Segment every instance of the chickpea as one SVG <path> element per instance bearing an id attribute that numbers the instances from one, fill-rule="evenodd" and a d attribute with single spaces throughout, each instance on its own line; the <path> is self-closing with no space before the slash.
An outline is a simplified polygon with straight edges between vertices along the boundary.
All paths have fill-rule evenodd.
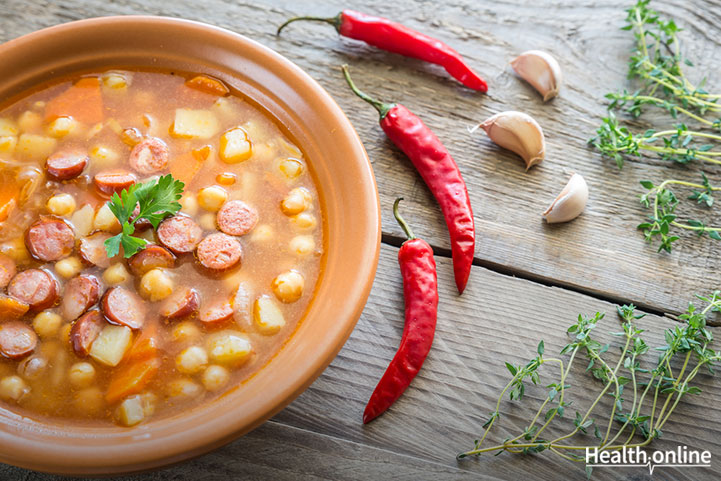
<path id="1" fill-rule="evenodd" d="M 202 376 L 202 381 L 206 390 L 213 392 L 218 390 L 225 386 L 228 382 L 230 377 L 229 371 L 224 367 L 217 365 L 210 365 L 204 372 Z"/>
<path id="2" fill-rule="evenodd" d="M 189 216 L 193 217 L 197 214 L 198 210 L 198 202 L 197 198 L 194 194 L 190 193 L 185 193 L 178 202 L 181 204 L 181 211 Z"/>
<path id="3" fill-rule="evenodd" d="M 32 323 L 33 328 L 41 339 L 49 339 L 56 336 L 63 321 L 62 317 L 57 313 L 50 311 L 43 311 L 36 315 Z"/>
<path id="4" fill-rule="evenodd" d="M 73 213 L 76 208 L 76 201 L 72 195 L 65 193 L 56 194 L 47 201 L 47 208 L 50 213 L 59 216 L 67 216 Z"/>
<path id="5" fill-rule="evenodd" d="M 94 229 L 114 233 L 120 231 L 120 225 L 118 220 L 109 208 L 108 203 L 106 203 L 95 213 L 94 225 Z"/>
<path id="6" fill-rule="evenodd" d="M 182 351 L 176 358 L 176 367 L 179 372 L 186 374 L 194 374 L 203 370 L 208 365 L 208 356 L 206 351 L 202 347 L 196 346 L 192 346 Z"/>
<path id="7" fill-rule="evenodd" d="M 58 117 L 49 124 L 47 128 L 47 133 L 51 136 L 57 138 L 61 138 L 66 136 L 74 131 L 78 126 L 78 122 L 71 117 Z"/>
<path id="8" fill-rule="evenodd" d="M 210 358 L 216 362 L 222 364 L 229 364 L 236 365 L 246 361 L 252 352 L 252 347 L 249 339 L 245 334 L 238 331 L 222 331 L 208 338 L 207 345 Z"/>
<path id="9" fill-rule="evenodd" d="M 285 303 L 291 303 L 297 301 L 302 296 L 304 285 L 304 278 L 299 272 L 292 270 L 279 274 L 272 282 L 272 288 L 275 295 L 279 300 Z"/>
<path id="10" fill-rule="evenodd" d="M 17 125 L 22 132 L 31 132 L 40 130 L 43 122 L 43 117 L 39 113 L 28 111 L 24 111 L 18 119 Z"/>
<path id="11" fill-rule="evenodd" d="M 69 323 L 65 323 L 60 329 L 58 338 L 66 345 L 70 342 L 70 336 L 72 328 L 72 325 Z"/>
<path id="12" fill-rule="evenodd" d="M 89 154 L 91 165 L 98 167 L 106 168 L 114 166 L 122 159 L 120 155 L 117 151 L 105 146 L 99 145 L 90 149 Z"/>
<path id="13" fill-rule="evenodd" d="M 30 392 L 30 388 L 22 378 L 16 375 L 4 377 L 0 381 L 0 399 L 8 401 L 20 402 L 24 396 L 25 396 Z"/>
<path id="14" fill-rule="evenodd" d="M 26 379 L 31 380 L 39 378 L 47 370 L 48 364 L 48 359 L 40 354 L 25 358 L 18 366 L 17 371 L 19 375 Z"/>
<path id="15" fill-rule="evenodd" d="M 313 252 L 315 248 L 315 242 L 312 236 L 306 235 L 302 235 L 294 237 L 290 242 L 289 247 L 291 252 L 296 255 L 301 256 L 306 256 Z"/>
<path id="16" fill-rule="evenodd" d="M 217 212 L 222 206 L 228 198 L 228 194 L 226 190 L 221 187 L 216 185 L 211 186 L 200 189 L 197 197 L 199 205 L 204 209 L 211 212 Z"/>
<path id="17" fill-rule="evenodd" d="M 292 180 L 296 179 L 302 174 L 303 170 L 303 164 L 298 160 L 293 158 L 289 158 L 280 161 L 279 168 L 281 172 L 287 179 Z"/>
<path id="18" fill-rule="evenodd" d="M 172 337 L 174 341 L 183 343 L 193 341 L 199 338 L 201 334 L 200 330 L 196 325 L 188 321 L 186 321 L 179 324 L 173 329 L 172 333 Z"/>
<path id="19" fill-rule="evenodd" d="M 167 392 L 170 397 L 178 398 L 182 400 L 195 398 L 202 393 L 202 387 L 188 378 L 180 378 L 170 382 L 167 388 Z"/>
<path id="20" fill-rule="evenodd" d="M 85 362 L 79 362 L 72 365 L 69 372 L 69 380 L 71 385 L 76 388 L 82 388 L 89 387 L 93 382 L 95 378 L 95 369 L 92 364 Z"/>
<path id="21" fill-rule="evenodd" d="M 67 257 L 56 262 L 54 268 L 55 272 L 60 276 L 66 279 L 74 277 L 82 271 L 83 267 L 82 261 L 79 257 L 75 256 L 70 256 L 72 257 Z"/>
<path id="22" fill-rule="evenodd" d="M 273 229 L 270 225 L 266 224 L 256 225 L 251 234 L 250 240 L 253 242 L 258 242 L 262 243 L 270 241 L 274 237 L 274 233 Z"/>
<path id="23" fill-rule="evenodd" d="M 302 212 L 292 217 L 291 216 L 291 221 L 295 227 L 301 230 L 308 230 L 312 229 L 316 227 L 317 223 L 316 217 L 312 213 L 306 212 Z"/>
<path id="24" fill-rule="evenodd" d="M 15 136 L 0 135 L 0 153 L 6 153 L 11 154 L 15 151 L 17 144 L 17 137 Z"/>
<path id="25" fill-rule="evenodd" d="M 103 274 L 103 280 L 109 285 L 116 285 L 121 284 L 125 282 L 130 278 L 130 274 L 124 264 L 120 262 L 113 264 L 106 269 Z"/>
<path id="26" fill-rule="evenodd" d="M 90 387 L 81 390 L 75 394 L 74 401 L 75 408 L 80 412 L 89 415 L 98 414 L 105 406 L 104 397 L 102 391 L 97 387 Z"/>
<path id="27" fill-rule="evenodd" d="M 0 245 L 0 252 L 7 255 L 20 264 L 25 263 L 30 260 L 30 255 L 25 245 L 24 239 L 23 237 L 19 237 Z"/>
<path id="28" fill-rule="evenodd" d="M 109 89 L 126 91 L 128 84 L 127 79 L 122 74 L 111 72 L 103 76 L 103 85 Z"/>
<path id="29" fill-rule="evenodd" d="M 281 203 L 281 209 L 286 216 L 293 216 L 311 208 L 312 206 L 312 196 L 309 190 L 303 187 L 299 187 L 291 190 Z"/>
<path id="30" fill-rule="evenodd" d="M 198 219 L 198 225 L 203 229 L 208 231 L 212 231 L 216 230 L 216 214 L 209 212 L 201 215 Z"/>
<path id="31" fill-rule="evenodd" d="M 140 294 L 154 302 L 165 299 L 173 292 L 174 284 L 169 275 L 163 270 L 157 268 L 151 270 L 144 274 L 140 282 Z"/>

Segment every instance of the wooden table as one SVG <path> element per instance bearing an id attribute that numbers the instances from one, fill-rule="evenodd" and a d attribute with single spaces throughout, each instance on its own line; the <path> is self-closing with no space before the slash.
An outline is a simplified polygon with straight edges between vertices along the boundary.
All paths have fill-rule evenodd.
<path id="1" fill-rule="evenodd" d="M 492 93 L 483 96 L 463 88 L 439 68 L 379 51 L 357 42 L 339 39 L 330 26 L 307 23 L 290 26 L 280 39 L 273 34 L 278 24 L 295 14 L 333 15 L 345 5 L 339 2 L 276 0 L 174 0 L 3 0 L 0 4 L 0 42 L 55 24 L 93 16 L 139 14 L 168 15 L 207 22 L 247 35 L 295 61 L 331 93 L 352 120 L 366 146 L 376 174 L 383 212 L 383 241 L 378 273 L 368 304 L 350 340 L 324 374 L 291 405 L 257 430 L 213 453 L 161 471 L 126 478 L 147 480 L 194 479 L 584 479 L 583 466 L 546 455 L 485 457 L 457 462 L 454 455 L 471 447 L 508 376 L 502 361 L 520 363 L 533 356 L 538 340 L 545 339 L 547 352 L 557 351 L 566 341 L 564 331 L 578 313 L 608 312 L 603 331 L 617 330 L 614 302 L 634 302 L 650 314 L 640 323 L 657 344 L 693 295 L 717 287 L 721 243 L 688 238 L 670 255 L 657 255 L 634 228 L 647 215 L 637 201 L 639 179 L 660 180 L 669 176 L 696 181 L 699 167 L 673 167 L 652 157 L 630 161 L 622 172 L 585 144 L 605 111 L 602 95 L 624 84 L 631 34 L 620 31 L 629 1 L 473 0 L 379 2 L 375 0 L 354 1 L 354 8 L 396 19 L 454 45 L 489 81 Z M 407 159 L 382 136 L 375 111 L 349 92 L 337 67 L 350 63 L 357 84 L 380 99 L 400 101 L 422 117 L 445 142 L 464 174 L 473 203 L 478 236 L 475 263 L 466 294 L 458 297 L 452 278 L 447 231 L 437 206 Z M 360 423 L 363 407 L 398 344 L 403 325 L 402 288 L 395 255 L 404 237 L 389 212 L 394 197 L 404 195 L 404 214 L 419 235 L 432 243 L 437 257 L 441 298 L 438 330 L 430 356 L 410 389 L 383 417 L 365 427 Z M 657 469 L 655 479 L 718 479 L 721 474 L 721 388 L 706 375 L 698 380 L 705 393 L 685 399 L 657 446 L 668 450 L 681 444 L 710 450 L 715 458 L 711 469 Z M 482 133 L 469 134 L 468 127 L 502 110 L 522 110 L 535 117 L 544 128 L 547 142 L 547 160 L 526 174 L 519 158 L 494 146 Z M 704 69 L 691 69 L 696 80 L 721 66 L 717 23 L 711 21 L 719 2 L 671 0 L 653 5 L 683 24 L 684 51 Z M 507 64 L 514 55 L 531 48 L 548 50 L 561 62 L 566 82 L 559 98 L 544 105 L 533 90 L 514 76 Z M 539 216 L 574 170 L 584 175 L 592 193 L 585 213 L 571 224 L 547 226 Z M 594 479 L 650 479 L 646 468 L 595 470 Z M 520 433 L 530 410 L 504 402 L 505 425 Z M 0 479 L 49 479 L 53 477 L 0 465 Z M 590 390 L 599 386 L 587 379 L 574 385 L 573 396 L 579 406 L 590 403 Z M 530 399 L 543 399 L 546 389 L 530 389 Z M 582 367 L 573 373 L 584 380 Z"/>

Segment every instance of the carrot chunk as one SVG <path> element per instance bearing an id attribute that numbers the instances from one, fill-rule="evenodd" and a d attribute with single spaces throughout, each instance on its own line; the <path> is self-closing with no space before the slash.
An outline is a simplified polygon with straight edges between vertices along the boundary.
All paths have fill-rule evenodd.
<path id="1" fill-rule="evenodd" d="M 198 90 L 202 92 L 214 95 L 223 96 L 227 95 L 229 93 L 229 89 L 221 81 L 204 75 L 199 75 L 185 82 L 185 85 L 190 88 Z"/>
<path id="2" fill-rule="evenodd" d="M 159 345 L 156 326 L 152 325 L 145 328 L 135 341 L 125 358 L 124 363 L 128 364 L 156 357 L 158 353 Z"/>
<path id="3" fill-rule="evenodd" d="M 103 121 L 103 103 L 99 79 L 96 77 L 87 77 L 81 79 L 69 88 L 51 100 L 46 104 L 45 115 L 45 120 L 50 121 L 58 117 L 65 116 L 69 116 L 79 121 L 92 124 Z"/>
<path id="4" fill-rule="evenodd" d="M 109 384 L 105 397 L 107 402 L 111 404 L 115 403 L 128 396 L 141 392 L 153 379 L 157 373 L 161 363 L 159 357 L 152 357 L 148 359 L 140 359 L 122 366 L 114 373 Z"/>
<path id="5" fill-rule="evenodd" d="M 210 154 L 212 147 L 206 146 L 196 149 L 189 153 L 183 154 L 170 160 L 170 173 L 174 178 L 183 182 L 187 185 L 191 182 L 200 170 Z"/>

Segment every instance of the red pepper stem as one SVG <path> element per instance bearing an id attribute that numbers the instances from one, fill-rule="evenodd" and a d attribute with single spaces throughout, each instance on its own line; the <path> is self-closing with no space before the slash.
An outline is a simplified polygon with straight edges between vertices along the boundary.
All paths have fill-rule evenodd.
<path id="1" fill-rule="evenodd" d="M 278 27 L 276 34 L 278 37 L 281 32 L 287 25 L 296 21 L 303 20 L 323 22 L 328 23 L 334 26 L 338 33 L 340 33 L 340 31 L 342 20 L 342 13 L 339 13 L 337 16 L 328 18 L 328 17 L 301 16 L 291 18 Z"/>
<path id="2" fill-rule="evenodd" d="M 398 208 L 400 202 L 404 198 L 397 198 L 394 203 L 393 208 L 393 212 L 394 216 L 409 240 L 417 239 L 410 227 L 403 218 L 400 214 Z"/>
<path id="3" fill-rule="evenodd" d="M 348 65 L 343 65 L 342 70 L 345 78 L 350 88 L 356 95 L 370 104 L 378 111 L 381 121 L 396 104 L 390 104 L 381 102 L 371 97 L 360 90 L 356 87 L 350 76 Z"/>

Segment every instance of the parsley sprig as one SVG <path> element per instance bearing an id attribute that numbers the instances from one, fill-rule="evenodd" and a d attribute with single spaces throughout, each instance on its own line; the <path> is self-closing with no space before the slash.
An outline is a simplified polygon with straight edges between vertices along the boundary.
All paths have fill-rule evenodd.
<path id="1" fill-rule="evenodd" d="M 182 195 L 185 184 L 168 174 L 152 181 L 135 184 L 119 193 L 114 193 L 108 205 L 112 213 L 116 216 L 122 227 L 121 233 L 106 240 L 105 245 L 108 257 L 113 257 L 119 254 L 121 245 L 126 258 L 130 257 L 146 246 L 149 242 L 142 238 L 134 237 L 135 224 L 140 218 L 148 220 L 155 229 L 163 219 L 177 213 L 181 208 L 179 201 Z M 137 215 L 133 215 L 136 208 L 139 209 Z"/>
<path id="2" fill-rule="evenodd" d="M 637 323 L 646 314 L 637 314 L 634 305 L 618 306 L 617 311 L 623 330 L 612 334 L 620 338 L 620 355 L 615 362 L 609 359 L 610 344 L 602 344 L 593 337 L 593 330 L 605 319 L 603 312 L 591 317 L 579 315 L 578 320 L 566 330 L 571 340 L 559 353 L 570 357 L 565 361 L 559 357 L 546 357 L 543 340 L 539 343 L 536 356 L 524 365 L 506 364 L 512 378 L 501 392 L 480 438 L 475 441 L 472 449 L 457 456 L 461 458 L 494 452 L 498 454 L 505 452 L 516 454 L 539 453 L 546 450 L 570 461 L 585 462 L 585 449 L 614 450 L 647 446 L 655 439 L 662 436 L 664 427 L 684 396 L 701 394 L 701 389 L 691 383 L 704 367 L 713 375 L 713 369 L 721 358 L 721 351 L 714 351 L 710 346 L 714 338 L 706 326 L 706 316 L 712 312 L 721 312 L 721 290 L 707 296 L 697 296 L 707 306 L 701 311 L 690 301 L 687 311 L 679 317 L 680 324 L 664 332 L 664 343 L 652 350 L 642 336 L 644 330 L 638 328 Z M 512 401 L 524 402 L 525 382 L 541 385 L 542 381 L 539 372 L 543 365 L 557 366 L 558 373 L 546 387 L 548 393 L 522 432 L 493 446 L 483 445 L 493 427 L 501 421 L 501 405 L 507 392 Z M 585 371 L 598 381 L 599 392 L 589 406 L 569 417 L 563 415 L 572 406 L 570 377 L 571 365 L 583 355 L 588 363 Z M 566 425 L 569 431 L 561 436 L 544 436 L 545 431 L 553 422 Z M 610 397 L 614 402 L 604 412 L 602 400 Z M 588 437 L 591 432 L 596 440 Z M 681 365 L 672 369 L 673 364 Z"/>

